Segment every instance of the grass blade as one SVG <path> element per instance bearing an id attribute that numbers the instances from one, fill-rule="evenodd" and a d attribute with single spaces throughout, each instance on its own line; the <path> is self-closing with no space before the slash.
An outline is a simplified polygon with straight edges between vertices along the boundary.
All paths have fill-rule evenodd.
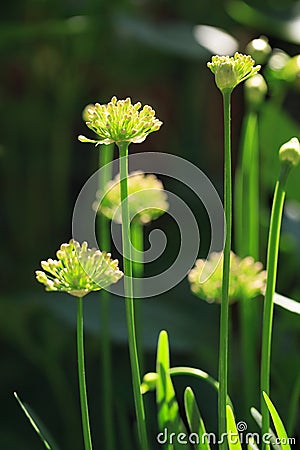
<path id="1" fill-rule="evenodd" d="M 229 448 L 231 450 L 242 450 L 241 443 L 240 445 L 239 433 L 238 433 L 235 421 L 234 415 L 232 409 L 230 405 L 227 405 L 226 408 L 227 433 L 227 437 Z"/>
<path id="2" fill-rule="evenodd" d="M 204 423 L 201 417 L 194 394 L 191 388 L 187 387 L 184 394 L 184 398 L 185 410 L 189 426 L 191 433 L 196 435 L 198 443 L 194 446 L 199 450 L 210 450 L 210 446 L 207 438 Z"/>
<path id="3" fill-rule="evenodd" d="M 262 424 L 262 416 L 253 406 L 250 411 L 252 416 L 259 427 L 261 430 Z M 280 445 L 276 443 L 276 437 L 272 429 L 270 427 L 269 432 L 270 438 L 270 442 L 274 450 L 282 450 Z"/>
<path id="4" fill-rule="evenodd" d="M 168 450 L 182 448 L 182 447 L 177 441 L 176 437 L 182 432 L 186 433 L 186 430 L 180 417 L 178 404 L 176 398 L 176 396 L 169 372 L 169 367 L 170 363 L 169 356 L 169 345 L 167 332 L 163 330 L 160 332 L 157 350 L 157 359 L 156 370 L 158 375 L 156 391 L 156 397 L 158 412 L 158 424 L 160 430 L 166 430 L 168 434 L 175 433 L 175 437 L 173 440 L 173 444 L 167 443 L 166 447 Z"/>
<path id="5" fill-rule="evenodd" d="M 277 412 L 275 407 L 268 396 L 265 392 L 263 392 L 263 396 L 266 403 L 276 430 L 278 438 L 279 438 L 281 442 L 281 446 L 282 450 L 291 450 L 291 448 L 288 441 L 289 441 L 285 428 L 281 419 L 278 413 Z"/>
<path id="6" fill-rule="evenodd" d="M 294 300 L 286 297 L 275 292 L 274 295 L 273 299 L 275 304 L 289 311 L 300 315 L 300 302 Z"/>
<path id="7" fill-rule="evenodd" d="M 14 392 L 14 395 L 20 406 L 30 423 L 33 428 L 41 440 L 47 450 L 59 450 L 59 448 L 55 442 L 54 441 L 50 434 L 40 420 L 27 404 L 25 404 L 21 401 L 16 392 Z"/>
<path id="8" fill-rule="evenodd" d="M 247 445 L 247 450 L 259 450 L 259 448 L 257 446 L 253 437 L 249 437 L 249 441 Z"/>

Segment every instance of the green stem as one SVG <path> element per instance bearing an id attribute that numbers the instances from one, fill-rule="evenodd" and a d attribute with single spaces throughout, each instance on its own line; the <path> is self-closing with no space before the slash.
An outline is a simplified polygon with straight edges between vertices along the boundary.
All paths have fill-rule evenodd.
<path id="1" fill-rule="evenodd" d="M 228 383 L 228 338 L 229 306 L 229 287 L 230 265 L 231 238 L 232 218 L 232 192 L 231 169 L 231 135 L 230 112 L 231 91 L 225 90 L 223 94 L 224 122 L 224 207 L 226 224 L 225 229 L 226 233 L 224 250 L 223 267 L 222 296 L 220 324 L 219 364 L 219 383 L 218 412 L 219 434 L 220 440 L 226 431 L 226 410 Z M 228 445 L 224 442 L 220 445 L 220 449 L 226 449 Z"/>
<path id="2" fill-rule="evenodd" d="M 287 164 L 282 166 L 281 173 L 279 178 L 276 184 L 273 201 L 268 241 L 267 260 L 267 274 L 266 289 L 264 301 L 262 340 L 261 371 L 261 387 L 260 391 L 261 397 L 262 425 L 262 434 L 268 433 L 269 427 L 269 414 L 268 409 L 263 397 L 263 390 L 270 396 L 270 371 L 271 349 L 273 314 L 273 310 L 274 306 L 273 299 L 276 283 L 277 271 L 278 255 L 282 214 L 285 195 L 285 184 L 290 168 Z M 270 445 L 266 445 L 267 450 Z"/>
<path id="3" fill-rule="evenodd" d="M 296 425 L 298 408 L 300 395 L 300 375 L 299 373 L 293 388 L 289 404 L 289 412 L 288 416 L 287 425 L 288 436 L 293 436 L 294 432 L 296 431 L 295 428 Z"/>
<path id="4" fill-rule="evenodd" d="M 255 260 L 259 260 L 259 168 L 258 128 L 257 117 L 257 112 L 251 110 L 246 114 L 243 126 L 242 139 L 241 158 L 236 171 L 235 184 L 235 221 L 236 243 L 236 251 L 240 257 L 252 256 Z M 258 309 L 258 303 L 245 298 L 240 301 L 240 307 L 242 362 L 242 366 L 244 370 L 244 394 L 245 412 L 248 412 L 251 405 L 255 400 L 258 389 L 258 369 L 256 356 L 258 345 L 258 329 L 257 325 Z"/>
<path id="5" fill-rule="evenodd" d="M 132 220 L 131 225 L 131 233 L 133 260 L 133 276 L 136 278 L 141 278 L 143 275 L 143 253 L 144 249 L 143 234 L 143 226 L 140 222 Z M 136 299 L 134 305 L 135 311 L 136 327 L 136 331 L 138 350 L 141 371 L 143 374 L 144 356 L 142 341 L 142 305 L 143 307 L 142 299 L 139 297 L 141 293 L 140 284 L 140 280 L 136 281 L 137 286 L 135 289 L 135 295 Z"/>
<path id="6" fill-rule="evenodd" d="M 85 450 L 92 450 L 92 446 L 90 430 L 89 419 L 88 405 L 86 387 L 85 373 L 84 350 L 83 311 L 83 307 L 82 298 L 78 298 L 77 307 L 77 339 L 78 367 L 79 385 L 80 397 L 81 409 L 82 423 L 84 442 Z"/>
<path id="7" fill-rule="evenodd" d="M 102 381 L 102 399 L 104 419 L 104 432 L 105 448 L 108 450 L 115 450 L 115 444 L 114 418 L 113 409 L 112 369 L 111 354 L 111 345 L 109 323 L 110 311 L 109 313 L 110 297 L 108 291 L 102 289 L 101 294 L 100 310 L 101 316 L 100 318 L 102 327 L 101 340 L 101 359 Z M 99 168 L 102 169 L 99 178 L 99 190 L 103 191 L 107 183 L 112 178 L 112 166 L 107 166 L 112 160 L 113 156 L 114 144 L 102 145 L 99 152 Z M 98 236 L 101 249 L 109 252 L 111 247 L 110 232 L 110 222 L 102 213 L 98 217 L 99 228 L 98 226 Z"/>
<path id="8" fill-rule="evenodd" d="M 148 445 L 144 407 L 143 398 L 140 389 L 141 380 L 140 379 L 140 372 L 137 347 L 133 293 L 132 270 L 130 222 L 128 200 L 128 150 L 129 142 L 118 142 L 120 157 L 120 177 L 121 199 L 122 225 L 123 256 L 124 272 L 124 279 L 125 297 L 127 324 L 128 330 L 129 349 L 131 366 L 135 409 L 137 418 L 138 434 L 142 450 L 148 450 Z"/>

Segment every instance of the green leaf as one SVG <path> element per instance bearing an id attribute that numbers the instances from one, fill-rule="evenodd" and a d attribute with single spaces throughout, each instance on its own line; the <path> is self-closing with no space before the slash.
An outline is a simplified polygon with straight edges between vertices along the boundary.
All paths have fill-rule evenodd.
<path id="1" fill-rule="evenodd" d="M 247 449 L 250 450 L 259 450 L 259 449 L 256 444 L 254 439 L 251 435 L 249 438 L 249 440 L 247 445 Z"/>
<path id="2" fill-rule="evenodd" d="M 300 315 L 300 302 L 298 302 L 294 300 L 284 296 L 277 293 L 275 293 L 273 299 L 274 303 L 279 306 L 289 311 Z"/>
<path id="3" fill-rule="evenodd" d="M 14 395 L 19 404 L 29 421 L 33 428 L 40 438 L 44 445 L 47 450 L 59 450 L 59 448 L 44 425 L 42 423 L 35 413 L 32 411 L 30 407 L 22 402 L 18 396 L 16 392 L 14 392 Z"/>
<path id="4" fill-rule="evenodd" d="M 251 414 L 255 421 L 258 425 L 261 430 L 262 426 L 262 417 L 260 413 L 253 407 L 250 409 L 251 413 Z M 269 432 L 270 438 L 270 442 L 274 450 L 282 450 L 280 445 L 276 444 L 276 437 L 272 429 L 270 427 Z"/>
<path id="5" fill-rule="evenodd" d="M 240 445 L 239 433 L 238 433 L 235 421 L 234 415 L 232 409 L 230 405 L 227 405 L 226 408 L 227 433 L 227 439 L 229 447 L 230 450 L 242 450 L 241 443 Z"/>
<path id="6" fill-rule="evenodd" d="M 266 403 L 276 430 L 278 438 L 279 438 L 281 442 L 281 446 L 282 450 L 291 450 L 291 448 L 288 442 L 288 437 L 285 428 L 281 419 L 278 413 L 277 412 L 275 407 L 268 396 L 265 392 L 263 392 L 263 396 Z"/>
<path id="7" fill-rule="evenodd" d="M 184 400 L 185 408 L 187 419 L 191 433 L 196 435 L 199 443 L 194 446 L 199 450 L 210 450 L 210 446 L 206 434 L 206 430 L 198 408 L 196 400 L 193 392 L 191 388 L 187 387 L 184 394 Z"/>
<path id="8" fill-rule="evenodd" d="M 169 345 L 167 332 L 163 330 L 160 333 L 158 341 L 156 371 L 158 375 L 156 391 L 156 399 L 158 411 L 158 424 L 161 431 L 165 431 L 169 437 L 171 433 L 175 433 L 175 437 L 173 440 L 173 444 L 167 443 L 166 448 L 169 450 L 183 448 L 178 442 L 176 438 L 180 433 L 187 433 L 179 414 L 179 409 L 174 388 L 171 379 L 169 372 L 169 367 L 170 363 L 169 356 Z"/>

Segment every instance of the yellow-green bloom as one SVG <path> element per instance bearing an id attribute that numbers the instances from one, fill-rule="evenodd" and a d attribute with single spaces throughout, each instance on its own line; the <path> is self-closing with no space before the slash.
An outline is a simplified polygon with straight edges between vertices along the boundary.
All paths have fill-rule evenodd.
<path id="1" fill-rule="evenodd" d="M 89 105 L 84 112 L 84 117 L 87 118 L 86 125 L 99 136 L 100 140 L 93 140 L 81 135 L 77 138 L 82 142 L 87 142 L 97 144 L 95 145 L 123 142 L 142 143 L 149 134 L 160 129 L 162 122 L 155 117 L 155 112 L 150 106 L 146 105 L 141 109 L 141 103 L 132 104 L 130 97 L 123 100 L 119 100 L 114 96 L 108 104 L 102 104 Z"/>
<path id="2" fill-rule="evenodd" d="M 154 174 L 146 174 L 140 171 L 135 171 L 128 175 L 128 200 L 130 220 L 138 221 L 142 224 L 146 224 L 162 215 L 168 208 L 167 196 L 162 183 Z M 120 175 L 118 175 L 107 184 L 104 191 L 105 195 L 103 196 L 100 190 L 96 196 L 102 201 L 95 202 L 94 207 L 101 213 L 111 220 L 117 223 L 122 223 L 121 212 Z"/>
<path id="3" fill-rule="evenodd" d="M 233 57 L 225 56 L 213 56 L 211 62 L 207 63 L 208 68 L 212 71 L 215 76 L 215 81 L 217 86 L 222 92 L 227 91 L 231 91 L 240 83 L 246 80 L 257 73 L 260 69 L 260 65 L 254 66 L 255 62 L 249 55 L 244 55 L 240 53 L 236 52 Z"/>
<path id="4" fill-rule="evenodd" d="M 36 277 L 38 281 L 45 285 L 46 291 L 59 291 L 66 292 L 76 297 L 82 297 L 93 291 L 97 291 L 110 285 L 118 281 L 124 275 L 118 268 L 118 260 L 112 260 L 110 254 L 94 249 L 89 249 L 87 242 L 83 242 L 81 246 L 76 240 L 70 240 L 69 243 L 62 244 L 60 248 L 57 252 L 57 260 L 49 259 L 40 263 L 44 271 L 36 270 Z"/>
<path id="5" fill-rule="evenodd" d="M 252 257 L 240 258 L 231 251 L 230 260 L 229 302 L 245 299 L 251 299 L 264 292 L 266 279 L 266 272 L 260 262 L 255 262 Z M 195 266 L 190 272 L 188 276 L 192 292 L 201 298 L 210 303 L 215 301 L 220 303 L 222 296 L 223 255 L 219 253 L 211 253 L 208 260 L 201 259 L 197 260 Z M 209 277 L 206 282 L 199 282 L 200 276 Z"/>

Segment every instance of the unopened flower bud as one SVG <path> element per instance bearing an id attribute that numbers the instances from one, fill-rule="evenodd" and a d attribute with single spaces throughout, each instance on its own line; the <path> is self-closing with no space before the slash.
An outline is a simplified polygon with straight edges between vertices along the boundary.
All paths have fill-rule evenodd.
<path id="1" fill-rule="evenodd" d="M 263 102 L 267 93 L 268 88 L 264 78 L 261 74 L 257 74 L 245 81 L 245 96 L 246 100 L 250 107 L 258 108 Z"/>
<path id="2" fill-rule="evenodd" d="M 271 47 L 268 42 L 268 39 L 264 36 L 259 37 L 261 38 L 254 39 L 250 41 L 246 48 L 246 53 L 248 53 L 258 64 L 262 64 L 266 63 L 272 51 Z"/>
<path id="3" fill-rule="evenodd" d="M 141 393 L 144 394 L 149 391 L 152 391 L 156 389 L 157 382 L 158 378 L 158 374 L 155 372 L 149 372 L 143 377 L 143 381 L 141 385 Z"/>
<path id="4" fill-rule="evenodd" d="M 281 146 L 279 152 L 279 158 L 281 162 L 287 162 L 292 164 L 292 166 L 296 166 L 299 164 L 300 160 L 300 147 L 299 140 L 295 137 L 290 140 Z"/>

